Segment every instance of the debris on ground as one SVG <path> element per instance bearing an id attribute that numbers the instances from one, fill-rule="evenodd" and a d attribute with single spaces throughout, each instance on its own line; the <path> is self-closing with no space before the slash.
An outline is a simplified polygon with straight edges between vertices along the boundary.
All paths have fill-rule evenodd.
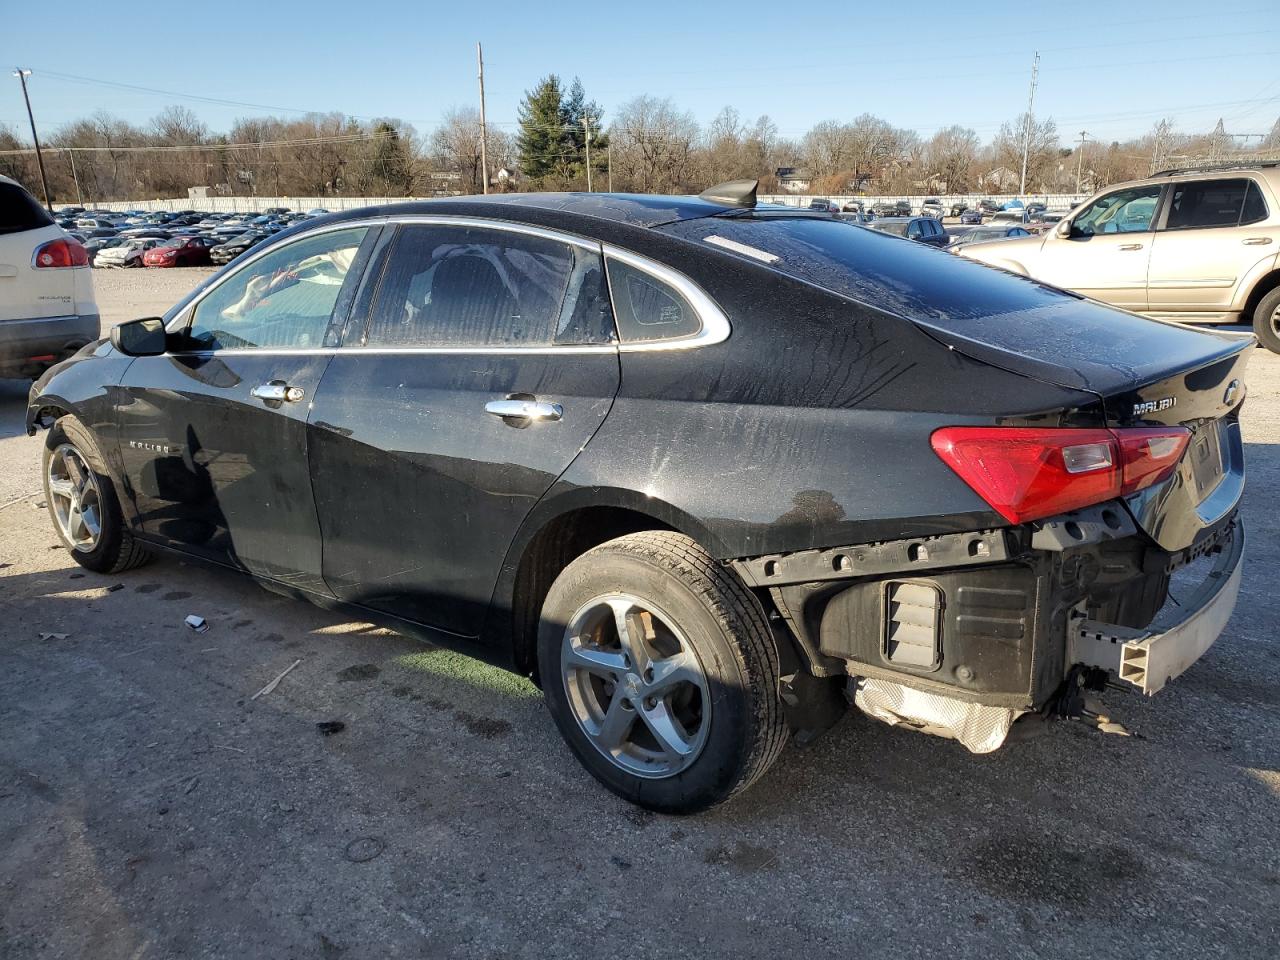
<path id="1" fill-rule="evenodd" d="M 186 615 L 185 624 L 198 633 L 206 632 L 209 628 L 209 624 L 204 618 L 194 614 Z"/>
<path id="2" fill-rule="evenodd" d="M 385 849 L 385 842 L 377 837 L 364 837 L 351 841 L 345 848 L 344 855 L 347 860 L 356 863 L 368 862 L 381 854 Z"/>
<path id="3" fill-rule="evenodd" d="M 33 501 L 31 505 L 38 510 L 42 510 L 47 508 L 47 502 L 42 500 L 38 501 Z"/>
<path id="4" fill-rule="evenodd" d="M 40 632 L 39 637 L 40 641 L 55 640 L 68 640 L 69 634 L 65 633 L 45 632 Z"/>
<path id="5" fill-rule="evenodd" d="M 249 699 L 256 700 L 261 697 L 272 692 L 286 676 L 302 662 L 302 659 L 297 659 L 288 667 Z"/>
<path id="6" fill-rule="evenodd" d="M 316 727 L 323 736 L 330 736 L 339 733 L 345 729 L 345 723 L 341 721 L 322 721 L 316 723 Z"/>
<path id="7" fill-rule="evenodd" d="M 125 584 L 121 583 L 117 583 L 106 588 L 108 592 L 116 592 L 124 589 Z"/>

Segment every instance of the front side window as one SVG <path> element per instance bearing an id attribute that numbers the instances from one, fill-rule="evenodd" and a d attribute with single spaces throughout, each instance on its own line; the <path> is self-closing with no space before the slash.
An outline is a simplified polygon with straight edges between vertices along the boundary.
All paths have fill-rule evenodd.
<path id="1" fill-rule="evenodd" d="M 389 249 L 365 339 L 366 346 L 475 347 L 539 347 L 610 342 L 613 325 L 599 252 L 545 237 L 513 231 L 471 226 L 413 224 L 400 227 Z"/>
<path id="2" fill-rule="evenodd" d="M 693 306 L 677 289 L 649 273 L 618 259 L 610 258 L 608 265 L 609 280 L 620 338 L 623 343 L 638 343 L 680 339 L 697 335 L 702 330 L 702 321 Z"/>
<path id="3" fill-rule="evenodd" d="M 1171 195 L 1165 229 L 1172 230 L 1235 226 L 1239 224 L 1251 181 L 1245 178 L 1185 182 L 1171 186 Z"/>
<path id="4" fill-rule="evenodd" d="M 196 306 L 188 333 L 192 348 L 200 350 L 262 348 L 289 349 L 322 347 L 343 284 L 367 231 L 365 226 L 317 234 L 285 244 L 238 270 L 210 292 Z"/>
<path id="5" fill-rule="evenodd" d="M 1161 190 L 1161 185 L 1148 185 L 1122 189 L 1099 198 L 1084 208 L 1072 222 L 1072 235 L 1079 236 L 1150 231 Z"/>

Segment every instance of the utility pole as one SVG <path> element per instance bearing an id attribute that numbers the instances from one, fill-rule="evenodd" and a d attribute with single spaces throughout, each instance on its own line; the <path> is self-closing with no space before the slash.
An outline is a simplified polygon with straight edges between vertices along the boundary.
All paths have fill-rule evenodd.
<path id="1" fill-rule="evenodd" d="M 1025 194 L 1029 149 L 1031 136 L 1034 123 L 1033 115 L 1034 97 L 1037 84 L 1039 55 L 1036 50 L 1033 61 L 1033 69 L 1031 79 L 1027 112 L 1024 124 L 1024 140 L 1019 195 Z"/>
<path id="2" fill-rule="evenodd" d="M 489 193 L 489 183 L 487 159 L 487 130 L 485 114 L 485 103 L 484 84 L 483 61 L 481 43 L 477 41 L 477 51 L 480 115 L 482 184 L 483 194 Z"/>
<path id="3" fill-rule="evenodd" d="M 1087 131 L 1080 131 L 1080 144 L 1078 152 L 1077 173 L 1077 181 L 1076 194 L 1079 195 L 1082 189 L 1082 167 L 1083 151 L 1087 136 Z"/>
<path id="4" fill-rule="evenodd" d="M 583 116 L 584 136 L 584 141 L 586 156 L 587 192 L 593 192 L 590 147 L 591 138 L 590 125 L 590 117 Z"/>
<path id="5" fill-rule="evenodd" d="M 49 191 L 43 158 L 38 138 L 27 87 L 26 78 L 32 74 L 29 69 L 16 68 L 13 75 L 20 80 L 29 120 L 32 136 L 37 158 L 46 208 L 52 213 Z"/>
<path id="6" fill-rule="evenodd" d="M 74 151 L 72 148 L 67 148 L 67 154 L 70 161 L 71 170 L 76 189 L 77 199 L 77 204 L 83 207 L 83 198 L 79 179 L 75 164 Z"/>
<path id="7" fill-rule="evenodd" d="M 613 193 L 612 182 L 612 169 L 611 165 L 612 143 L 612 137 L 606 148 L 607 174 L 607 188 L 609 193 Z"/>

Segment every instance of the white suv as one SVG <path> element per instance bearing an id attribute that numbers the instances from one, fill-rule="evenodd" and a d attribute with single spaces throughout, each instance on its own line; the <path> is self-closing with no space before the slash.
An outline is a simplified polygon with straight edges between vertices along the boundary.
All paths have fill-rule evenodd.
<path id="1" fill-rule="evenodd" d="M 1251 323 L 1262 345 L 1280 353 L 1280 163 L 1263 162 L 1254 164 L 1223 165 L 1168 172 L 1140 181 L 1113 186 L 1099 193 L 1040 236 L 965 246 L 961 254 L 1151 317 L 1193 323 Z"/>
<path id="2" fill-rule="evenodd" d="M 88 256 L 84 247 L 55 224 L 43 207 L 19 183 L 0 175 L 0 377 L 32 377 L 99 336 L 100 318 L 94 295 Z"/>

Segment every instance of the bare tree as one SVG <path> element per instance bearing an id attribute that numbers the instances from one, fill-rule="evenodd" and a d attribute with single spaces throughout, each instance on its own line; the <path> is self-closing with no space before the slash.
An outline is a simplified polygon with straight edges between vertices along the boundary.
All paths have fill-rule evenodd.
<path id="1" fill-rule="evenodd" d="M 429 159 L 436 173 L 455 174 L 459 177 L 459 189 L 466 193 L 479 193 L 482 188 L 481 128 L 478 111 L 470 107 L 452 108 L 445 115 L 443 121 L 431 134 L 428 146 Z"/>
<path id="2" fill-rule="evenodd" d="M 652 192 L 685 192 L 695 185 L 695 148 L 700 129 L 690 113 L 678 110 L 670 99 L 661 99 L 645 95 L 622 104 L 609 130 L 611 158 L 615 188 Z"/>
<path id="3" fill-rule="evenodd" d="M 930 176 L 937 179 L 942 185 L 939 189 L 952 193 L 964 192 L 972 187 L 972 172 L 977 160 L 980 144 L 978 136 L 974 130 L 958 125 L 953 125 L 937 131 L 924 147 L 924 163 Z"/>
<path id="4" fill-rule="evenodd" d="M 1021 167 L 1025 137 L 1027 144 L 1027 182 L 1030 189 L 1043 189 L 1045 181 L 1052 176 L 1058 159 L 1059 141 L 1056 125 L 1052 118 L 1041 120 L 1029 119 L 1025 113 L 1014 120 L 1003 124 L 993 143 L 994 158 L 997 165 L 1017 173 Z"/>

